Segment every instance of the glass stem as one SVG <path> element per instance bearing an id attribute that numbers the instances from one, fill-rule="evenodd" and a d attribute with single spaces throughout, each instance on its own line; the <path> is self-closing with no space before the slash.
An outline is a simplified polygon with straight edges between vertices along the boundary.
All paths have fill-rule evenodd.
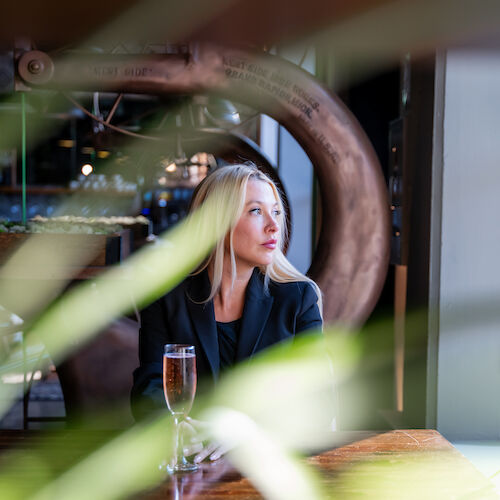
<path id="1" fill-rule="evenodd" d="M 183 447 L 183 441 L 181 435 L 180 425 L 182 418 L 177 415 L 174 415 L 175 435 L 175 447 L 174 466 L 182 464 L 184 460 Z"/>

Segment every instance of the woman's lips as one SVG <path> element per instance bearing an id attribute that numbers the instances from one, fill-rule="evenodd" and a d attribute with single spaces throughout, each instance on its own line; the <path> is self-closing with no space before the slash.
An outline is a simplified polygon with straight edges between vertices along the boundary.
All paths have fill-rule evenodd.
<path id="1" fill-rule="evenodd" d="M 266 247 L 266 248 L 274 250 L 276 248 L 277 240 L 269 240 L 262 244 Z"/>

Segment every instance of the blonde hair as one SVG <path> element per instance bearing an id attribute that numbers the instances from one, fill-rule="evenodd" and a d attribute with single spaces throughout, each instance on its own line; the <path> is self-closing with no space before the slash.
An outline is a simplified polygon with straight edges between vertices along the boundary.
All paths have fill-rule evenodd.
<path id="1" fill-rule="evenodd" d="M 255 180 L 267 183 L 272 189 L 282 215 L 278 218 L 279 231 L 277 237 L 277 246 L 273 254 L 273 261 L 266 266 L 258 266 L 264 277 L 264 285 L 266 290 L 270 280 L 280 283 L 294 282 L 301 281 L 310 283 L 317 294 L 320 313 L 322 314 L 322 298 L 320 289 L 316 283 L 296 269 L 288 260 L 283 252 L 284 245 L 287 236 L 286 216 L 281 196 L 278 189 L 273 181 L 253 164 L 237 164 L 218 168 L 211 173 L 199 184 L 194 193 L 190 208 L 190 212 L 198 208 L 209 196 L 222 201 L 228 206 L 218 208 L 234 215 L 234 222 L 228 231 L 229 239 L 229 249 L 233 284 L 236 277 L 236 263 L 233 246 L 233 239 L 234 229 L 244 210 L 247 184 L 249 180 Z M 222 279 L 226 237 L 219 239 L 211 253 L 194 274 L 197 274 L 213 264 L 213 274 L 210 294 L 206 301 L 213 299 L 220 289 Z"/>

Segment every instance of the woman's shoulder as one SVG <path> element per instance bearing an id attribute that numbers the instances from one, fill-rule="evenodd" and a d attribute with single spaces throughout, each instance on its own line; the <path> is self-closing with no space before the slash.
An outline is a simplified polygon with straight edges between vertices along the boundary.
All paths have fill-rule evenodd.
<path id="1" fill-rule="evenodd" d="M 269 284 L 269 290 L 272 295 L 280 297 L 289 297 L 294 296 L 299 298 L 305 295 L 314 294 L 312 295 L 316 296 L 316 292 L 313 286 L 310 282 L 302 280 L 301 281 L 279 282 L 270 279 Z"/>
<path id="2" fill-rule="evenodd" d="M 300 281 L 282 282 L 271 281 L 269 289 L 274 296 L 275 302 L 280 307 L 284 306 L 288 311 L 293 310 L 296 321 L 296 333 L 305 330 L 322 327 L 321 301 L 318 295 L 317 288 L 314 283 L 304 280 L 298 280 Z"/>

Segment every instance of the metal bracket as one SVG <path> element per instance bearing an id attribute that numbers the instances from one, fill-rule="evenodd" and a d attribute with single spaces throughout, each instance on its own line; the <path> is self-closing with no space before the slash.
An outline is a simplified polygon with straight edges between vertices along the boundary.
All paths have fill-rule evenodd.
<path id="1" fill-rule="evenodd" d="M 47 83 L 51 80 L 54 73 L 54 64 L 49 55 L 44 52 L 35 50 L 33 51 L 25 52 L 19 59 L 17 68 L 19 76 L 28 84 L 38 85 L 42 85 Z"/>

